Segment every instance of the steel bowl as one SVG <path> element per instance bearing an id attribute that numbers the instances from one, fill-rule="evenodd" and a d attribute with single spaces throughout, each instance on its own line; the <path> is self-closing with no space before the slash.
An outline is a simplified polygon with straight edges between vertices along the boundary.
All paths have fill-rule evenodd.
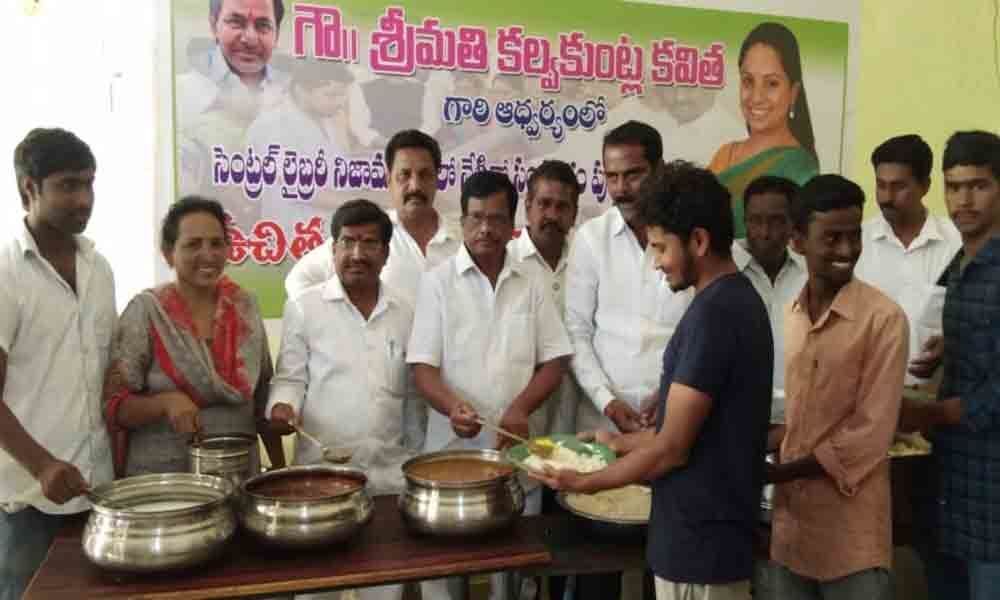
<path id="1" fill-rule="evenodd" d="M 99 567 L 114 571 L 144 573 L 174 570 L 201 564 L 219 555 L 236 530 L 236 519 L 231 501 L 235 489 L 228 480 L 216 476 L 182 473 L 168 473 L 136 476 L 118 480 L 95 488 L 90 494 L 93 507 L 83 532 L 82 545 L 86 557 Z"/>
<path id="2" fill-rule="evenodd" d="M 524 491 L 517 479 L 516 470 L 496 450 L 447 450 L 417 456 L 403 464 L 402 468 L 406 482 L 405 490 L 399 497 L 399 508 L 408 527 L 419 533 L 440 536 L 461 536 L 482 534 L 508 527 L 522 513 L 525 503 Z M 418 464 L 456 458 L 473 458 L 499 463 L 512 468 L 510 474 L 480 481 L 465 483 L 443 483 L 412 476 L 410 468 Z"/>
<path id="3" fill-rule="evenodd" d="M 645 537 L 647 531 L 648 519 L 630 519 L 601 516 L 579 510 L 568 503 L 567 492 L 559 491 L 556 495 L 556 500 L 561 507 L 573 515 L 578 520 L 582 527 L 595 536 L 612 538 L 637 539 Z"/>
<path id="4" fill-rule="evenodd" d="M 204 436 L 188 445 L 189 472 L 216 475 L 230 480 L 237 489 L 243 481 L 257 474 L 260 470 L 259 453 L 256 436 L 242 433 L 229 433 Z"/>
<path id="5" fill-rule="evenodd" d="M 367 489 L 367 478 L 361 470 L 350 467 L 317 464 L 276 469 L 252 477 L 241 484 L 237 510 L 240 523 L 253 536 L 269 544 L 289 548 L 308 548 L 341 542 L 350 538 L 372 519 L 374 505 Z M 346 477 L 355 479 L 361 484 L 359 488 L 329 495 L 320 498 L 298 499 L 279 498 L 255 492 L 256 484 L 301 475 Z"/>

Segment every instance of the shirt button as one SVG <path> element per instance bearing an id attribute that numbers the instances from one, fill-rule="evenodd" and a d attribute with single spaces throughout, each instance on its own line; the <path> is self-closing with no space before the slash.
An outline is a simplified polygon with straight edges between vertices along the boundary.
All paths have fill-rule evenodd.
<path id="1" fill-rule="evenodd" d="M 561 287 L 559 283 L 558 282 L 554 282 L 556 283 L 553 283 L 553 290 L 558 291 L 559 291 Z"/>

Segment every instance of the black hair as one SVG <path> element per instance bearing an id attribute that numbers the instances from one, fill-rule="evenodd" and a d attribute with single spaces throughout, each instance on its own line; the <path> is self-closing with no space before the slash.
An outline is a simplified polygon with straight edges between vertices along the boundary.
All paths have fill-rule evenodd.
<path id="1" fill-rule="evenodd" d="M 474 173 L 467 178 L 462 186 L 460 201 L 462 217 L 468 214 L 468 200 L 473 197 L 483 199 L 498 192 L 504 192 L 507 196 L 511 219 L 513 220 L 517 209 L 518 195 L 515 187 L 507 175 L 498 171 L 482 170 Z"/>
<path id="2" fill-rule="evenodd" d="M 815 142 L 802 73 L 802 65 L 798 43 L 794 34 L 784 25 L 774 22 L 763 22 L 751 30 L 743 42 L 740 51 L 738 64 L 741 68 L 747 53 L 755 44 L 765 44 L 776 51 L 791 85 L 799 83 L 799 90 L 796 101 L 792 109 L 795 118 L 789 118 L 789 128 L 800 145 L 816 158 Z"/>
<path id="3" fill-rule="evenodd" d="M 387 214 L 377 204 L 365 199 L 355 199 L 344 203 L 336 210 L 331 219 L 331 235 L 334 241 L 338 240 L 342 228 L 346 226 L 352 226 L 372 224 L 378 225 L 380 236 L 383 242 L 388 245 L 392 237 L 393 226 Z"/>
<path id="4" fill-rule="evenodd" d="M 181 198 L 171 205 L 162 221 L 160 238 L 161 242 L 161 251 L 165 254 L 173 250 L 179 236 L 179 228 L 181 220 L 186 216 L 193 214 L 202 213 L 210 215 L 217 219 L 222 229 L 224 238 L 228 245 L 230 238 L 226 224 L 227 217 L 224 209 L 218 201 L 197 195 L 189 195 Z"/>
<path id="5" fill-rule="evenodd" d="M 397 151 L 406 148 L 419 148 L 427 150 L 431 155 L 435 169 L 439 170 L 441 168 L 442 156 L 439 144 L 434 138 L 416 129 L 409 129 L 398 132 L 392 136 L 387 145 L 385 151 L 385 159 L 387 170 L 391 172 Z"/>
<path id="6" fill-rule="evenodd" d="M 871 156 L 872 167 L 876 169 L 880 164 L 891 163 L 902 164 L 908 166 L 914 178 L 919 181 L 925 183 L 929 182 L 931 172 L 933 164 L 933 153 L 930 147 L 919 135 L 913 134 L 891 137 L 876 147 Z"/>
<path id="7" fill-rule="evenodd" d="M 23 188 L 25 178 L 29 178 L 40 185 L 45 178 L 55 173 L 66 171 L 81 171 L 96 168 L 96 160 L 89 146 L 72 132 L 59 128 L 35 128 L 30 131 L 16 147 L 14 153 L 14 166 L 19 195 L 23 206 L 27 208 L 27 198 Z"/>
<path id="8" fill-rule="evenodd" d="M 662 162 L 663 150 L 662 137 L 656 129 L 646 123 L 630 120 L 605 134 L 602 146 L 602 157 L 607 146 L 637 145 L 642 147 L 644 156 L 649 163 L 653 167 Z"/>
<path id="9" fill-rule="evenodd" d="M 686 243 L 696 227 L 709 232 L 711 252 L 720 257 L 730 257 L 734 235 L 734 228 L 730 193 L 711 172 L 686 161 L 676 160 L 669 163 L 659 165 L 643 183 L 639 193 L 640 209 L 645 225 L 659 227 L 666 232 L 677 236 Z"/>
<path id="10" fill-rule="evenodd" d="M 532 199 L 534 195 L 536 183 L 540 180 L 548 180 L 564 184 L 572 189 L 572 195 L 574 203 L 578 202 L 579 195 L 583 192 L 583 187 L 579 182 L 575 172 L 569 164 L 563 161 L 557 160 L 545 160 L 534 169 L 528 179 L 526 187 L 528 200 Z"/>
<path id="11" fill-rule="evenodd" d="M 791 211 L 791 205 L 800 190 L 800 186 L 791 180 L 782 177 L 770 175 L 764 175 L 755 179 L 745 188 L 743 196 L 744 210 L 749 204 L 750 198 L 756 195 L 771 193 L 782 195 L 786 199 L 788 210 Z"/>
<path id="12" fill-rule="evenodd" d="M 276 30 L 280 29 L 280 26 L 284 16 L 285 10 L 283 0 L 272 0 L 273 9 L 276 23 Z M 224 0 L 209 0 L 209 12 L 211 20 L 214 24 L 218 20 Z"/>
<path id="13" fill-rule="evenodd" d="M 980 130 L 955 132 L 949 139 L 946 144 L 943 157 L 943 170 L 947 171 L 955 166 L 963 165 L 990 168 L 994 178 L 1000 181 L 1000 136 L 994 133 Z"/>
<path id="14" fill-rule="evenodd" d="M 863 190 L 856 183 L 839 175 L 833 174 L 826 174 L 813 177 L 801 189 L 791 207 L 792 224 L 801 233 L 807 232 L 809 223 L 814 213 L 823 212 L 855 207 L 863 210 L 865 198 Z"/>

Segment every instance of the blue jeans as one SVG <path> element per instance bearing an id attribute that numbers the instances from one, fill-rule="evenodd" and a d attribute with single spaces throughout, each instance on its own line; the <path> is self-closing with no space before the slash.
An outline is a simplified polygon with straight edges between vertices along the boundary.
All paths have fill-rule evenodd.
<path id="1" fill-rule="evenodd" d="M 27 585 L 44 558 L 55 535 L 67 517 L 63 515 L 49 515 L 30 507 L 15 513 L 0 512 L 0 600 L 20 600 Z"/>
<path id="2" fill-rule="evenodd" d="M 925 561 L 925 570 L 927 578 L 929 596 L 931 600 L 993 600 L 1000 597 L 1000 562 L 967 561 L 937 552 Z"/>

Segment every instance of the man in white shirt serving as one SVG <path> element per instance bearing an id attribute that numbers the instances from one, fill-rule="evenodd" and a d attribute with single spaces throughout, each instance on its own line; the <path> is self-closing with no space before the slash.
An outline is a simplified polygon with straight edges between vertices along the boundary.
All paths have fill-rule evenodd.
<path id="1" fill-rule="evenodd" d="M 112 480 L 111 448 L 101 413 L 101 392 L 116 315 L 112 270 L 106 260 L 82 234 L 93 211 L 96 162 L 89 146 L 72 133 L 59 129 L 34 129 L 16 147 L 14 159 L 18 189 L 26 216 L 20 233 L 0 247 L 0 353 L 0 577 L 0 599 L 19 599 L 66 516 L 86 511 L 90 506 L 81 495 L 89 488 Z"/>
<path id="2" fill-rule="evenodd" d="M 417 387 L 432 408 L 424 448 L 427 453 L 445 448 L 490 448 L 508 446 L 509 440 L 497 438 L 492 430 L 481 428 L 476 419 L 480 417 L 520 436 L 529 436 L 529 416 L 559 387 L 565 369 L 564 359 L 573 353 L 550 292 L 505 250 L 512 233 L 518 193 L 505 174 L 481 170 L 467 179 L 461 193 L 462 224 L 465 244 L 453 258 L 428 273 L 422 281 L 406 361 L 413 365 Z M 527 495 L 525 514 L 539 513 L 541 492 L 536 485 Z M 448 596 L 438 581 L 423 585 L 425 600 Z M 493 576 L 493 597 L 504 598 L 504 578 Z"/>
<path id="3" fill-rule="evenodd" d="M 330 224 L 335 247 L 335 274 L 325 283 L 311 287 L 286 304 L 283 322 L 283 338 L 271 389 L 268 410 L 271 420 L 288 424 L 301 423 L 304 429 L 326 442 L 353 449 L 356 461 L 365 464 L 376 493 L 400 492 L 402 487 L 401 461 L 407 456 L 402 445 L 403 406 L 406 390 L 407 369 L 403 351 L 413 323 L 412 307 L 379 279 L 393 231 L 389 218 L 378 206 L 366 200 L 353 200 L 338 208 Z M 394 585 L 357 590 L 364 600 L 389 600 L 402 598 L 402 586 Z M 296 449 L 296 463 L 303 464 L 321 459 L 317 446 L 301 440 Z M 298 598 L 338 598 L 339 593 L 302 596 Z"/>
<path id="4" fill-rule="evenodd" d="M 876 179 L 876 196 L 880 213 L 864 223 L 862 253 L 855 269 L 856 277 L 874 286 L 898 303 L 906 314 L 910 329 L 909 358 L 911 362 L 921 357 L 926 345 L 941 334 L 945 288 L 936 283 L 961 246 L 960 234 L 948 217 L 929 214 L 923 200 L 929 188 L 933 157 L 931 149 L 919 135 L 910 134 L 891 138 L 876 148 L 870 156 Z M 917 384 L 925 380 L 909 372 L 906 377 L 906 385 Z"/>

